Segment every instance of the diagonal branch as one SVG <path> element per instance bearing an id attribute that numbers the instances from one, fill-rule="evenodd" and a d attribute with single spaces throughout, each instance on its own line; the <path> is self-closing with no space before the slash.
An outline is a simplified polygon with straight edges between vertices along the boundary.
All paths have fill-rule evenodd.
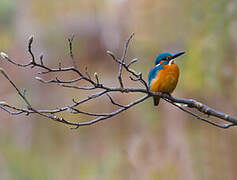
<path id="1" fill-rule="evenodd" d="M 200 116 L 193 112 L 182 107 L 182 105 L 175 103 L 168 99 L 164 98 L 164 100 L 170 103 L 183 111 L 191 115 L 192 116 L 196 117 L 198 119 L 208 123 L 212 125 L 216 126 L 220 128 L 227 128 L 235 125 L 234 123 L 220 124 L 213 122 L 201 116 Z"/>
<path id="2" fill-rule="evenodd" d="M 170 96 L 166 94 L 163 94 L 162 97 L 163 99 L 167 99 L 171 101 L 171 102 L 184 104 L 185 105 L 190 108 L 193 108 L 206 115 L 215 117 L 219 119 L 221 119 L 225 121 L 233 123 L 234 124 L 230 126 L 237 125 L 237 118 L 233 116 L 227 114 L 216 110 L 202 103 L 192 99 L 177 98 Z"/>
<path id="3" fill-rule="evenodd" d="M 120 104 L 115 102 L 111 96 L 110 97 L 109 93 L 106 93 L 106 94 L 110 100 L 111 103 L 119 107 L 124 107 L 124 106 Z"/>

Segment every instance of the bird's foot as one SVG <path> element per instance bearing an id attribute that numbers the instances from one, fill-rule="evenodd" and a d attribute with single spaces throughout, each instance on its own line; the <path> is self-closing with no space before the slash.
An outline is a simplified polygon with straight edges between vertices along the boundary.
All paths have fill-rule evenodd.
<path id="1" fill-rule="evenodd" d="M 163 94 L 169 97 L 172 97 L 170 93 L 168 93 L 164 92 Z"/>

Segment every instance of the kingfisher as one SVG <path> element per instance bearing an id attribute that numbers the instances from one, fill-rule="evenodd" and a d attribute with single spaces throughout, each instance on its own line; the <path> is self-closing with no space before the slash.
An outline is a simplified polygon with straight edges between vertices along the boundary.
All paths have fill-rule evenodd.
<path id="1" fill-rule="evenodd" d="M 149 90 L 155 92 L 159 92 L 166 93 L 170 95 L 174 90 L 176 87 L 178 81 L 179 75 L 179 69 L 174 59 L 184 54 L 186 52 L 183 51 L 176 53 L 165 52 L 158 55 L 157 56 L 155 60 L 155 67 L 153 67 L 150 71 L 148 76 L 149 84 Z M 153 98 L 154 102 L 155 107 L 159 104 L 160 98 L 159 96 L 154 96 Z"/>

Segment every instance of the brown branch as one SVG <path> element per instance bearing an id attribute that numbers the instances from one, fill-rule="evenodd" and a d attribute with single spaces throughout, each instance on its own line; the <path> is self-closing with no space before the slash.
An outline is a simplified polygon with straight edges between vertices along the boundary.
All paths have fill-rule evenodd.
<path id="1" fill-rule="evenodd" d="M 84 122 L 83 123 L 79 123 L 74 127 L 72 128 L 75 129 L 76 129 L 81 126 L 86 126 L 91 125 L 98 122 L 112 117 L 128 109 L 129 108 L 130 108 L 137 104 L 142 102 L 150 96 L 148 95 L 143 96 L 142 98 L 138 99 L 123 107 L 111 113 L 109 113 L 109 115 L 99 117 L 90 121 Z"/>
<path id="2" fill-rule="evenodd" d="M 34 55 L 32 51 L 32 45 L 34 38 L 34 37 L 32 34 L 29 38 L 28 43 L 28 52 L 30 53 L 32 60 L 31 59 L 32 67 L 33 68 L 35 63 L 35 59 Z"/>
<path id="3" fill-rule="evenodd" d="M 198 119 L 208 123 L 212 125 L 216 126 L 220 128 L 227 128 L 231 126 L 232 126 L 236 125 L 234 123 L 220 124 L 213 122 L 201 116 L 200 116 L 193 112 L 189 110 L 182 107 L 182 105 L 175 103 L 168 99 L 163 98 L 165 99 L 164 100 L 170 103 L 183 111 L 191 115 L 192 116 L 196 117 Z"/>
<path id="4" fill-rule="evenodd" d="M 192 99 L 177 98 L 170 96 L 166 94 L 161 95 L 163 96 L 162 99 L 167 99 L 171 101 L 171 102 L 184 104 L 185 105 L 190 108 L 193 108 L 206 115 L 215 117 L 219 119 L 229 122 L 233 124 L 226 125 L 227 127 L 224 126 L 223 128 L 227 128 L 228 127 L 237 125 L 237 118 L 233 116 L 227 114 L 216 110 L 202 103 Z"/>
<path id="5" fill-rule="evenodd" d="M 48 81 L 43 79 L 40 77 L 35 77 L 35 79 L 41 82 L 46 84 L 51 83 L 55 83 L 59 84 L 57 83 L 69 84 L 77 82 L 83 79 L 82 77 L 81 77 L 74 79 L 66 81 L 59 80 L 59 78 L 57 77 L 54 79 L 48 80 Z"/>
<path id="6" fill-rule="evenodd" d="M 24 101 L 27 105 L 29 109 L 30 107 L 31 109 L 31 104 L 30 103 L 25 96 L 25 91 L 24 94 L 20 91 L 14 83 L 9 77 L 6 72 L 5 72 L 3 68 L 0 68 L 0 71 L 2 74 L 10 83 L 15 89 L 19 95 Z"/>
<path id="7" fill-rule="evenodd" d="M 90 76 L 86 67 L 85 70 L 85 75 L 76 67 L 72 50 L 73 37 L 68 39 L 69 43 L 70 56 L 73 62 L 73 67 L 62 67 L 60 62 L 58 68 L 51 68 L 45 65 L 43 61 L 43 55 L 40 55 L 40 63 L 35 62 L 35 57 L 32 51 L 33 36 L 30 37 L 28 43 L 28 51 L 31 56 L 31 60 L 26 64 L 21 64 L 17 63 L 8 57 L 8 55 L 2 52 L 0 54 L 2 58 L 15 65 L 24 68 L 30 66 L 33 68 L 37 67 L 43 70 L 37 74 L 41 74 L 65 72 L 71 71 L 77 74 L 77 78 L 65 81 L 57 78 L 49 80 L 45 80 L 40 77 L 34 77 L 39 81 L 46 84 L 49 83 L 53 83 L 60 86 L 68 88 L 73 88 L 79 90 L 88 91 L 96 89 L 100 89 L 101 91 L 94 93 L 83 99 L 79 100 L 72 99 L 73 104 L 62 107 L 49 110 L 49 109 L 42 110 L 33 108 L 33 106 L 27 98 L 25 88 L 22 92 L 6 73 L 4 69 L 0 68 L 1 73 L 9 82 L 14 88 L 26 105 L 26 108 L 19 108 L 8 104 L 4 102 L 0 102 L 0 109 L 12 115 L 18 115 L 23 114 L 27 115 L 33 114 L 37 114 L 41 116 L 58 122 L 72 126 L 73 130 L 81 126 L 87 126 L 112 117 L 142 102 L 148 98 L 154 96 L 159 96 L 166 101 L 183 111 L 200 120 L 220 128 L 227 128 L 237 125 L 237 118 L 233 116 L 223 113 L 212 108 L 195 100 L 191 99 L 176 98 L 166 94 L 149 91 L 146 81 L 144 80 L 141 72 L 138 73 L 134 70 L 130 68 L 132 64 L 136 63 L 138 59 L 131 59 L 127 65 L 125 61 L 129 43 L 135 33 L 132 33 L 125 43 L 123 53 L 121 60 L 117 58 L 111 51 L 107 51 L 107 54 L 111 56 L 114 61 L 119 64 L 118 77 L 120 85 L 119 87 L 108 86 L 100 83 L 97 73 L 94 73 L 94 81 Z M 115 105 L 118 109 L 109 113 L 97 113 L 84 111 L 80 110 L 79 106 L 93 99 L 99 98 L 104 95 L 107 95 L 111 104 Z M 116 102 L 109 93 L 114 93 L 112 92 L 129 93 L 131 94 L 136 93 L 142 93 L 144 96 L 126 105 L 122 105 Z M 69 111 L 74 114 L 83 114 L 92 117 L 97 117 L 97 118 L 83 122 L 68 121 L 62 117 L 58 117 L 57 114 L 65 111 Z M 130 74 L 129 76 L 132 81 L 143 83 L 141 84 L 146 88 L 137 88 L 127 87 L 123 85 L 122 76 L 122 68 Z M 189 109 L 195 109 L 204 115 L 212 116 L 229 123 L 222 124 L 216 123 L 193 112 Z M 75 84 L 82 80 L 88 82 L 91 86 L 79 86 Z"/>
<path id="8" fill-rule="evenodd" d="M 121 62 L 119 67 L 118 78 L 121 88 L 125 87 L 123 85 L 122 78 L 121 74 L 122 76 L 122 68 L 125 61 L 128 47 L 130 41 L 134 35 L 134 33 L 132 33 L 128 39 L 126 41 L 126 43 L 125 43 L 122 57 L 120 61 Z"/>
<path id="9" fill-rule="evenodd" d="M 111 103 L 119 107 L 124 107 L 124 106 L 120 104 L 115 102 L 111 96 L 107 93 L 106 94 L 110 100 Z"/>
<path id="10" fill-rule="evenodd" d="M 73 50 L 73 46 L 74 34 L 73 34 L 71 38 L 68 38 L 69 48 L 69 52 L 73 65 L 74 68 L 77 68 L 76 62 L 74 58 Z"/>

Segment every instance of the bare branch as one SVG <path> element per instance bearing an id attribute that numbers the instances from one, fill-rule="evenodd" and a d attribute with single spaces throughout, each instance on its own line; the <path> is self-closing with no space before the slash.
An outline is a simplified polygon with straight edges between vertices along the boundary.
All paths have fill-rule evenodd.
<path id="1" fill-rule="evenodd" d="M 73 46 L 74 34 L 72 34 L 71 38 L 68 38 L 69 46 L 69 52 L 73 65 L 74 68 L 77 68 L 76 62 L 74 58 L 73 50 Z"/>
<path id="2" fill-rule="evenodd" d="M 45 84 L 52 83 L 56 85 L 68 88 L 72 88 L 83 91 L 97 90 L 101 91 L 88 95 L 86 98 L 78 100 L 73 99 L 72 104 L 54 109 L 35 109 L 26 96 L 26 90 L 21 91 L 17 86 L 10 78 L 7 74 L 4 69 L 0 68 L 0 72 L 16 91 L 21 98 L 26 103 L 26 108 L 19 108 L 8 104 L 8 103 L 0 101 L 0 109 L 12 115 L 18 115 L 22 114 L 26 115 L 37 114 L 41 116 L 63 124 L 70 125 L 73 129 L 77 129 L 78 127 L 91 125 L 106 119 L 108 119 L 136 105 L 153 96 L 158 96 L 183 111 L 200 120 L 220 128 L 228 128 L 232 126 L 237 126 L 237 118 L 233 116 L 223 113 L 212 108 L 195 100 L 191 99 L 176 98 L 169 95 L 157 92 L 150 92 L 148 86 L 144 79 L 141 72 L 137 72 L 129 67 L 133 64 L 137 62 L 136 58 L 131 60 L 126 64 L 125 60 L 129 43 L 134 34 L 133 32 L 124 44 L 123 54 L 121 60 L 116 57 L 113 52 L 107 50 L 107 54 L 111 56 L 114 61 L 119 64 L 118 79 L 121 86 L 107 86 L 99 81 L 99 78 L 97 72 L 94 73 L 94 79 L 91 78 L 86 66 L 85 73 L 82 73 L 76 66 L 74 58 L 72 44 L 74 36 L 68 39 L 69 45 L 69 52 L 73 63 L 73 67 L 62 67 L 60 61 L 57 68 L 51 68 L 45 65 L 43 61 L 43 55 L 40 55 L 40 63 L 35 62 L 35 57 L 32 51 L 33 36 L 30 37 L 28 41 L 28 51 L 31 56 L 31 60 L 26 64 L 20 64 L 9 58 L 7 54 L 1 52 L 0 56 L 4 59 L 18 67 L 24 68 L 30 66 L 33 68 L 37 67 L 42 70 L 37 74 L 42 74 L 66 72 L 76 72 L 77 78 L 65 81 L 61 80 L 57 77 L 55 79 L 45 80 L 40 77 L 35 77 L 35 79 Z M 108 113 L 97 113 L 84 111 L 80 110 L 79 106 L 100 97 L 106 94 L 109 99 L 109 102 L 118 107 L 115 111 Z M 142 93 L 144 96 L 131 102 L 127 105 L 123 105 L 116 102 L 114 100 L 110 94 L 114 92 L 134 94 Z M 57 117 L 60 112 L 69 112 L 73 114 L 81 114 L 97 118 L 85 122 L 69 121 L 62 117 Z M 144 88 L 125 87 L 122 80 L 122 71 L 123 67 L 125 71 L 127 71 L 131 80 L 142 84 Z M 220 124 L 203 117 L 191 111 L 190 109 L 194 109 L 198 111 L 203 115 L 213 116 L 214 117 L 229 123 Z M 76 85 L 82 80 L 90 84 L 89 86 L 85 86 Z"/>
<path id="3" fill-rule="evenodd" d="M 40 77 L 35 77 L 35 79 L 43 83 L 47 83 L 45 84 L 50 83 L 58 83 L 56 84 L 60 83 L 65 84 L 69 84 L 77 82 L 83 79 L 83 77 L 81 77 L 74 79 L 66 81 L 59 80 L 59 78 L 57 77 L 54 79 L 49 80 L 47 81 L 43 79 Z"/>
<path id="4" fill-rule="evenodd" d="M 109 116 L 102 116 L 90 121 L 79 123 L 77 123 L 79 124 L 72 129 L 77 129 L 78 127 L 91 125 L 98 122 L 112 117 L 128 109 L 129 108 L 130 108 L 135 105 L 142 102 L 150 96 L 148 95 L 143 96 L 142 98 L 138 99 L 123 107 L 119 109 L 118 110 L 111 113 L 110 114 Z"/>
<path id="5" fill-rule="evenodd" d="M 127 40 L 124 46 L 123 55 L 122 56 L 120 65 L 118 74 L 118 78 L 121 88 L 125 87 L 123 85 L 121 74 L 122 76 L 122 70 L 123 64 L 125 61 L 126 56 L 127 52 L 127 49 L 130 41 L 134 35 L 134 34 L 133 32 Z"/>
<path id="6" fill-rule="evenodd" d="M 230 126 L 237 125 L 237 118 L 213 109 L 208 106 L 197 101 L 192 99 L 177 98 L 170 96 L 164 93 L 162 98 L 165 99 L 165 98 L 170 100 L 172 102 L 184 104 L 188 107 L 191 108 L 193 108 L 204 114 L 209 115 L 207 116 L 212 116 L 223 120 L 229 122 L 233 123 L 234 124 Z"/>
<path id="7" fill-rule="evenodd" d="M 44 66 L 43 59 L 43 53 L 41 53 L 40 56 L 40 62 L 42 66 Z"/>
<path id="8" fill-rule="evenodd" d="M 32 69 L 34 66 L 35 62 L 35 58 L 31 48 L 32 48 L 32 44 L 34 39 L 34 37 L 32 34 L 29 38 L 28 43 L 28 52 L 30 53 L 32 60 L 31 59 L 32 65 Z"/>
<path id="9" fill-rule="evenodd" d="M 26 98 L 24 94 L 22 93 L 21 92 L 14 83 L 9 77 L 3 68 L 0 68 L 0 71 L 3 75 L 10 83 L 15 89 L 17 92 L 27 105 L 29 109 L 30 107 L 31 109 L 31 106 L 29 102 Z"/>
<path id="10" fill-rule="evenodd" d="M 164 97 L 164 100 L 170 103 L 183 111 L 197 118 L 198 119 L 199 119 L 212 125 L 222 128 L 227 128 L 231 126 L 232 126 L 236 125 L 233 123 L 223 124 L 219 124 L 211 121 L 207 119 L 196 114 L 195 113 L 184 108 L 179 104 L 178 106 L 178 104 L 171 101 L 172 100 L 166 99 Z"/>
<path id="11" fill-rule="evenodd" d="M 71 112 L 74 114 L 82 114 L 90 116 L 108 116 L 111 114 L 109 113 L 105 114 L 107 113 L 94 113 L 82 111 L 78 109 L 74 108 L 70 108 L 75 111 Z"/>
<path id="12" fill-rule="evenodd" d="M 90 87 L 82 86 L 72 85 L 68 85 L 61 83 L 57 83 L 58 85 L 64 87 L 77 89 L 86 90 L 92 90 L 97 88 L 95 87 Z"/>
<path id="13" fill-rule="evenodd" d="M 134 59 L 133 59 L 127 64 L 127 68 L 128 68 L 133 64 L 139 60 L 136 58 Z"/>
<path id="14" fill-rule="evenodd" d="M 10 110 L 6 107 L 2 105 L 0 105 L 0 108 L 5 111 L 12 115 L 19 115 L 23 113 L 25 113 L 21 110 L 14 112 Z M 14 107 L 13 107 L 14 109 L 16 108 Z M 9 106 L 9 108 L 10 108 L 10 107 Z"/>
<path id="15" fill-rule="evenodd" d="M 110 55 L 114 61 L 115 61 L 120 64 L 121 64 L 121 61 L 115 57 L 114 53 L 110 51 L 106 51 L 106 54 Z"/>
<path id="16" fill-rule="evenodd" d="M 95 71 L 94 76 L 96 80 L 97 86 L 99 84 L 99 80 L 97 72 L 96 73 Z"/>
<path id="17" fill-rule="evenodd" d="M 109 94 L 110 93 L 106 93 L 106 94 L 109 98 L 112 104 L 113 104 L 120 107 L 125 107 L 123 105 L 116 103 L 113 99 Z"/>
<path id="18" fill-rule="evenodd" d="M 88 72 L 88 69 L 86 65 L 85 70 L 85 72 L 89 80 L 90 79 L 91 81 L 91 78 Z"/>

